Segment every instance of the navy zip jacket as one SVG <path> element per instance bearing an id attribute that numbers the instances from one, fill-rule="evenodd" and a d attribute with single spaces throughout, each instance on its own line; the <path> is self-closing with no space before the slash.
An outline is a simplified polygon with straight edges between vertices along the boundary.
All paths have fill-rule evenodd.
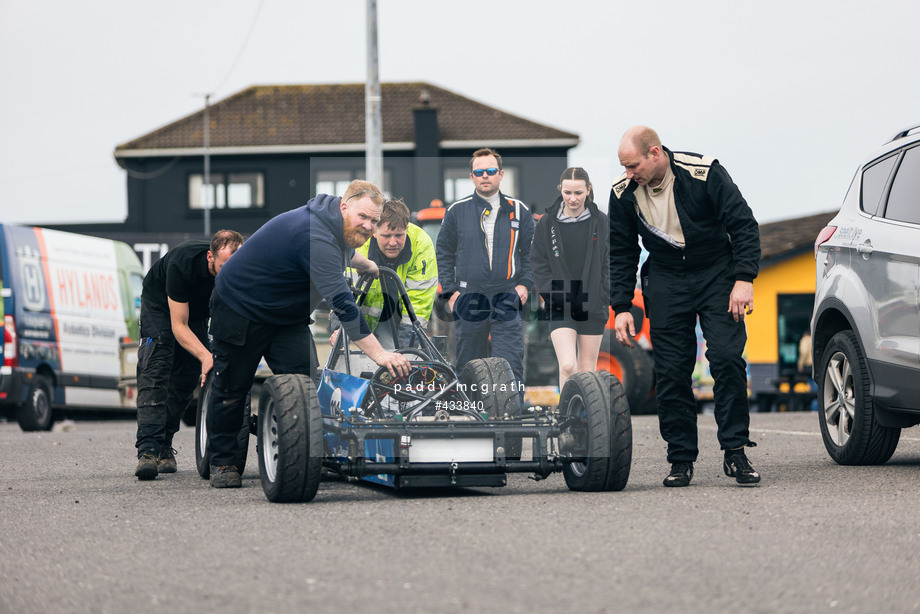
<path id="1" fill-rule="evenodd" d="M 326 299 L 352 339 L 362 339 L 371 332 L 355 301 L 344 275 L 344 270 L 356 251 L 344 242 L 340 197 L 319 194 L 304 206 L 276 216 L 256 231 L 224 265 L 216 279 L 215 290 L 223 302 L 239 314 L 252 321 L 285 326 L 306 321 L 322 299 Z"/>
<path id="2" fill-rule="evenodd" d="M 561 195 L 548 209 L 536 225 L 531 253 L 533 272 L 536 288 L 542 297 L 550 314 L 563 314 L 562 299 L 571 303 L 578 301 L 593 319 L 607 320 L 609 316 L 609 276 L 608 272 L 609 226 L 607 215 L 600 211 L 593 201 L 585 202 L 592 215 L 588 219 L 590 243 L 587 248 L 585 261 L 581 263 L 570 262 L 566 255 L 559 228 L 561 224 L 557 218 L 563 203 Z M 580 271 L 580 275 L 573 278 L 569 269 Z"/>
<path id="3" fill-rule="evenodd" d="M 616 314 L 628 311 L 631 306 L 637 279 L 636 274 L 641 251 L 636 237 L 640 236 L 653 265 L 673 269 L 706 267 L 716 260 L 733 259 L 735 280 L 752 282 L 758 273 L 761 253 L 759 227 L 749 206 L 727 172 L 715 158 L 684 152 L 673 152 L 663 147 L 675 178 L 673 187 L 676 209 L 685 240 L 684 248 L 672 245 L 642 218 L 634 193 L 639 184 L 622 174 L 613 184 L 608 209 L 610 228 L 610 301 Z"/>
<path id="4" fill-rule="evenodd" d="M 436 255 L 442 297 L 449 299 L 456 290 L 462 293 L 478 292 L 490 297 L 495 294 L 514 291 L 515 286 L 522 285 L 530 290 L 534 287 L 530 263 L 530 251 L 534 230 L 534 222 L 529 208 L 521 201 L 500 193 L 499 211 L 491 211 L 491 205 L 476 193 L 451 204 L 445 213 L 436 243 Z M 485 232 L 481 224 L 488 210 L 488 215 L 497 215 L 494 231 L 492 261 L 489 261 Z"/>

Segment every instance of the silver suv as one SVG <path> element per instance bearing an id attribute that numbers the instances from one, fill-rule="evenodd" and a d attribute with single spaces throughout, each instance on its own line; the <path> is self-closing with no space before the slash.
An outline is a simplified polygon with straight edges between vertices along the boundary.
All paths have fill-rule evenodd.
<path id="1" fill-rule="evenodd" d="M 920 125 L 897 132 L 888 143 L 871 155 L 857 171 L 839 213 L 816 239 L 816 291 L 812 327 L 814 378 L 817 383 L 820 427 L 827 451 L 837 463 L 848 465 L 885 463 L 893 454 L 898 444 L 901 429 L 920 424 L 920 256 Z"/>

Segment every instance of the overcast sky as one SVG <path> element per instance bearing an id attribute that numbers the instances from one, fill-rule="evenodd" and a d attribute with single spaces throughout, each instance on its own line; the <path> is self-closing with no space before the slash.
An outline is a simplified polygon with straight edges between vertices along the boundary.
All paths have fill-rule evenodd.
<path id="1" fill-rule="evenodd" d="M 655 127 L 667 147 L 715 156 L 725 165 L 762 223 L 838 209 L 858 163 L 899 129 L 920 120 L 920 78 L 915 34 L 920 8 L 918 1 L 776 0 L 769 2 L 726 0 L 628 2 L 523 0 L 462 1 L 378 0 L 379 64 L 381 81 L 427 81 L 502 110 L 580 135 L 581 144 L 571 151 L 569 163 L 587 167 L 603 205 L 611 180 L 622 171 L 615 156 L 619 139 L 629 126 L 640 123 Z M 90 2 L 0 0 L 0 187 L 0 222 L 47 223 L 123 220 L 127 213 L 126 178 L 111 154 L 116 146 L 201 109 L 205 91 L 216 101 L 252 85 L 362 82 L 366 77 L 365 0 L 156 0 L 94 0 Z"/>

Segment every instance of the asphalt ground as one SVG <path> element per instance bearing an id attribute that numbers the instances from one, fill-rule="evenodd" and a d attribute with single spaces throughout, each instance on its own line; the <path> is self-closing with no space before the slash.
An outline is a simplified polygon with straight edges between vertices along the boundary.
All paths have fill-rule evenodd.
<path id="1" fill-rule="evenodd" d="M 505 488 L 393 492 L 387 488 L 325 479 L 313 503 L 271 504 L 260 487 L 254 437 L 241 490 L 212 490 L 194 469 L 194 429 L 184 428 L 177 436 L 179 472 L 147 483 L 135 479 L 134 423 L 130 420 L 76 420 L 68 430 L 24 434 L 15 423 L 0 423 L 0 613 L 98 612 L 338 612 L 830 612 L 914 612 L 920 610 L 920 525 L 917 520 L 920 430 L 905 430 L 894 458 L 882 467 L 844 467 L 834 464 L 823 449 L 816 413 L 752 414 L 752 438 L 760 444 L 748 454 L 764 478 L 758 487 L 741 487 L 723 475 L 712 415 L 700 415 L 701 453 L 691 487 L 671 490 L 660 485 L 668 470 L 655 416 L 635 416 L 633 466 L 626 490 L 615 493 L 570 493 L 560 474 L 538 482 L 516 473 Z"/>

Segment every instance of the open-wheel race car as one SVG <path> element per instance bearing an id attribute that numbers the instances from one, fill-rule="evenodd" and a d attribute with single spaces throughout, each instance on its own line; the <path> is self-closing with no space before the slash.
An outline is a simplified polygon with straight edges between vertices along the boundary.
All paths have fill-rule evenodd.
<path id="1" fill-rule="evenodd" d="M 273 502 L 306 502 L 315 498 L 324 469 L 346 478 L 357 478 L 394 487 L 504 487 L 509 473 L 529 473 L 539 480 L 561 471 L 569 489 L 584 491 L 616 491 L 625 488 L 630 472 L 632 445 L 631 418 L 623 387 L 615 377 L 603 371 L 574 374 L 563 388 L 558 408 L 522 407 L 523 392 L 506 360 L 497 357 L 471 360 L 460 374 L 447 362 L 438 343 L 429 338 L 415 314 L 404 285 L 395 272 L 381 266 L 379 278 L 391 317 L 381 320 L 374 334 L 411 360 L 410 374 L 395 377 L 350 344 L 345 329 L 338 325 L 338 336 L 319 377 L 293 374 L 273 375 L 262 383 L 257 416 L 243 422 L 237 466 L 242 474 L 250 431 L 256 434 L 260 477 L 266 497 Z M 199 473 L 206 478 L 209 471 L 205 419 L 209 394 L 207 386 L 199 404 L 196 445 Z M 402 348 L 399 342 L 399 307 L 411 323 L 411 340 Z M 363 276 L 357 282 L 356 297 L 360 307 L 374 278 Z M 523 442 L 529 442 L 530 454 L 522 454 Z"/>

